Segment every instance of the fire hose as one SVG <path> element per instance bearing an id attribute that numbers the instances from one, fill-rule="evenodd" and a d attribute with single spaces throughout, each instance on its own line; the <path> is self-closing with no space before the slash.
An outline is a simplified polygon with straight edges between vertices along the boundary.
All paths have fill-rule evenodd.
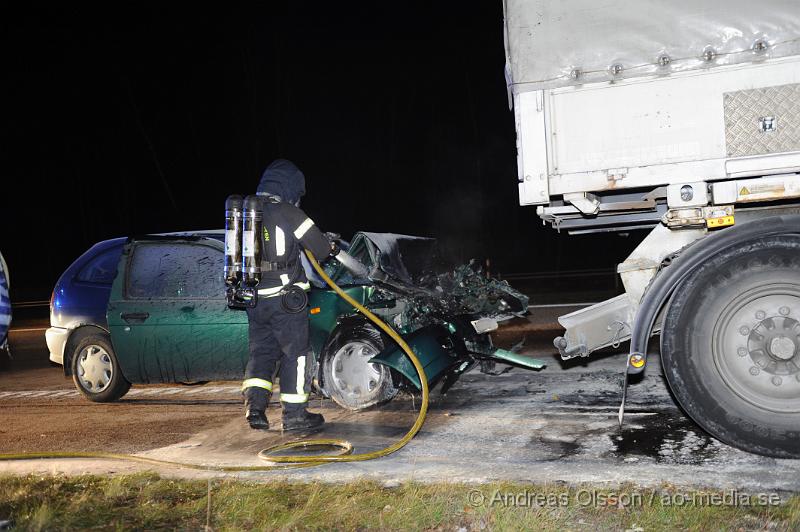
<path id="1" fill-rule="evenodd" d="M 162 460 L 135 455 L 97 452 L 28 452 L 0 454 L 0 461 L 39 459 L 70 459 L 87 458 L 131 461 L 155 465 L 210 471 L 233 472 L 252 472 L 311 467 L 327 463 L 364 461 L 379 458 L 394 453 L 406 445 L 417 433 L 425 422 L 429 399 L 428 383 L 421 363 L 412 350 L 397 332 L 382 320 L 343 291 L 325 272 L 312 253 L 307 250 L 305 252 L 317 273 L 337 294 L 365 316 L 397 343 L 409 358 L 418 373 L 422 387 L 422 396 L 420 409 L 414 424 L 402 438 L 385 448 L 367 453 L 353 454 L 353 446 L 349 441 L 341 439 L 318 439 L 296 440 L 271 446 L 260 451 L 257 457 L 268 464 L 259 466 L 218 466 Z M 332 450 L 331 454 L 297 455 L 278 454 L 286 451 L 298 449 L 312 451 Z"/>

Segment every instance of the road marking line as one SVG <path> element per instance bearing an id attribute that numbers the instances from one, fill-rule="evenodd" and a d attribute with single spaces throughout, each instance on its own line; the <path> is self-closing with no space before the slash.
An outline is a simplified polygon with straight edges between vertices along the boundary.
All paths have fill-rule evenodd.
<path id="1" fill-rule="evenodd" d="M 127 396 L 143 396 L 148 397 L 155 396 L 196 395 L 201 394 L 205 395 L 209 394 L 239 394 L 241 389 L 237 386 L 225 386 L 221 387 L 214 387 L 195 389 L 190 389 L 174 387 L 162 388 L 145 388 L 133 389 L 128 392 Z M 80 393 L 74 389 L 60 390 L 32 390 L 10 391 L 0 392 L 0 399 L 37 398 L 49 398 L 72 397 L 80 396 Z"/>
<path id="2" fill-rule="evenodd" d="M 157 389 L 148 389 L 141 392 L 141 395 L 146 396 L 150 396 L 155 395 L 162 392 L 162 389 L 161 389 L 155 388 Z"/>
<path id="3" fill-rule="evenodd" d="M 193 389 L 186 392 L 186 395 L 192 395 L 204 393 L 207 393 L 207 389 L 203 388 L 195 388 L 197 389 Z"/>
<path id="4" fill-rule="evenodd" d="M 66 390 L 62 391 L 52 392 L 51 397 L 75 396 L 76 396 L 80 393 L 76 390 Z"/>
<path id="5" fill-rule="evenodd" d="M 206 389 L 206 393 L 221 393 L 230 390 L 230 387 L 212 387 Z"/>

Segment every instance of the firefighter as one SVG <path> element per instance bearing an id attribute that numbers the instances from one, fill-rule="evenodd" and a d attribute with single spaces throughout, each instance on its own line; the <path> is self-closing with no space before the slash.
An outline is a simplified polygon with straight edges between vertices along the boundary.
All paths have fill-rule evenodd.
<path id="1" fill-rule="evenodd" d="M 307 412 L 310 387 L 310 367 L 313 361 L 309 341 L 309 320 L 306 308 L 307 299 L 306 294 L 310 287 L 301 262 L 300 254 L 303 248 L 311 251 L 318 260 L 324 260 L 336 249 L 325 235 L 299 207 L 301 197 L 305 194 L 305 176 L 290 160 L 278 159 L 269 165 L 263 174 L 257 189 L 257 195 L 262 198 L 263 226 L 260 237 L 262 250 L 261 279 L 257 286 L 258 292 L 257 305 L 247 309 L 249 324 L 249 359 L 242 388 L 247 422 L 254 429 L 267 430 L 269 426 L 265 412 L 271 395 L 276 367 L 280 361 L 279 375 L 283 430 L 309 429 L 320 426 L 325 422 L 322 414 Z"/>

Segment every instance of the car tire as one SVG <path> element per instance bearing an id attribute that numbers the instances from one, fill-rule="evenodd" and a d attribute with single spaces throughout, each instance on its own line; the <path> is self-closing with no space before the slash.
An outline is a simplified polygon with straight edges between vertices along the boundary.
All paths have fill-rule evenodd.
<path id="1" fill-rule="evenodd" d="M 664 319 L 661 341 L 661 356 L 665 377 L 678 403 L 695 422 L 719 440 L 749 452 L 775 457 L 800 458 L 800 238 L 787 235 L 763 238 L 747 242 L 721 253 L 702 264 L 675 290 Z"/>
<path id="2" fill-rule="evenodd" d="M 92 334 L 80 339 L 71 355 L 71 366 L 73 381 L 80 392 L 90 401 L 104 403 L 117 401 L 127 393 L 131 385 L 124 377 L 109 337 L 103 334 Z"/>
<path id="3" fill-rule="evenodd" d="M 323 351 L 322 371 L 324 391 L 339 405 L 348 410 L 360 410 L 387 402 L 396 396 L 398 391 L 394 383 L 391 369 L 385 365 L 368 363 L 368 360 L 382 351 L 384 347 L 382 335 L 369 323 L 351 323 L 341 325 L 331 333 L 331 338 Z"/>

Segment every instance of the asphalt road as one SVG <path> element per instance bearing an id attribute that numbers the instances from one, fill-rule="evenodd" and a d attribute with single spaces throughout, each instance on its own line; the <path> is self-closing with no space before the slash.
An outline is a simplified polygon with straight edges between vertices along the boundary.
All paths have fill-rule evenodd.
<path id="1" fill-rule="evenodd" d="M 510 326 L 499 341 L 508 345 L 527 334 L 529 339 L 523 353 L 547 360 L 549 367 L 537 372 L 515 369 L 496 377 L 470 371 L 444 397 L 434 390 L 428 420 L 416 438 L 402 450 L 384 459 L 285 472 L 236 474 L 251 479 L 283 477 L 292 479 L 338 481 L 369 477 L 386 483 L 444 480 L 472 482 L 499 480 L 550 482 L 658 485 L 664 482 L 679 486 L 760 491 L 800 492 L 800 460 L 780 460 L 743 453 L 709 437 L 679 411 L 666 388 L 656 359 L 643 380 L 630 387 L 627 420 L 622 430 L 616 424 L 624 356 L 620 353 L 610 353 L 571 363 L 563 363 L 553 354 L 546 328 L 548 311 L 540 311 L 539 324 L 527 329 L 520 323 Z M 291 438 L 275 429 L 265 433 L 249 430 L 242 419 L 238 383 L 224 382 L 192 387 L 172 385 L 134 387 L 122 401 L 107 406 L 82 400 L 60 368 L 49 366 L 42 330 L 29 325 L 10 334 L 15 361 L 0 373 L 0 451 L 90 450 L 135 453 L 162 459 L 223 465 L 259 465 L 256 453 L 265 447 Z M 315 399 L 312 405 L 330 421 L 315 437 L 348 438 L 359 453 L 381 448 L 403 435 L 413 422 L 420 398 L 405 395 L 382 407 L 361 413 L 345 412 L 328 400 Z M 151 468 L 140 464 L 97 460 L 42 460 L 0 463 L 0 472 L 79 473 L 125 472 Z M 222 474 L 165 468 L 158 470 L 165 475 L 199 477 Z M 270 422 L 279 427 L 278 405 L 269 410 Z"/>

